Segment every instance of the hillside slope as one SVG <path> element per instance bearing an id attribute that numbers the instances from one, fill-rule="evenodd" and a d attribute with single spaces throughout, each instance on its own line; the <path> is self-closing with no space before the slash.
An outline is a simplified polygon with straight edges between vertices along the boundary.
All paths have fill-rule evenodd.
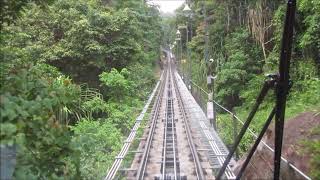
<path id="1" fill-rule="evenodd" d="M 292 164 L 305 173 L 310 176 L 315 177 L 319 174 L 319 162 L 315 159 L 319 158 L 319 152 L 320 134 L 319 130 L 320 124 L 320 111 L 308 111 L 300 114 L 290 120 L 286 121 L 284 134 L 282 155 Z M 251 161 L 244 175 L 244 179 L 272 179 L 273 175 L 272 169 L 273 165 L 273 153 L 266 148 L 260 142 L 260 144 Z M 297 174 L 286 164 L 282 163 L 282 173 L 281 175 L 283 179 L 301 179 L 301 177 Z M 270 126 L 263 139 L 266 143 L 273 147 L 274 137 L 274 126 Z M 235 167 L 236 174 L 240 168 L 246 157 L 247 156 L 243 156 L 237 163 Z"/>

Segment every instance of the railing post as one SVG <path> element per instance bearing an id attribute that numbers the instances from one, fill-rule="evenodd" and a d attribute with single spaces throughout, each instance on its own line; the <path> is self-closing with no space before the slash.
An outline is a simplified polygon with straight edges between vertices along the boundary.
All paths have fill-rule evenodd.
<path id="1" fill-rule="evenodd" d="M 217 125 L 216 118 L 217 118 L 216 113 L 216 106 L 214 102 L 213 101 L 212 99 L 213 104 L 212 102 L 213 106 L 213 126 L 215 130 L 217 129 Z"/>
<path id="2" fill-rule="evenodd" d="M 207 110 L 207 116 L 209 120 L 216 131 L 216 115 L 215 104 L 213 103 L 214 95 L 214 77 L 210 75 L 210 71 L 209 74 L 207 77 L 207 84 L 209 91 L 208 97 Z"/>
<path id="3" fill-rule="evenodd" d="M 216 122 L 215 107 L 214 105 L 212 96 L 213 94 L 211 91 L 208 95 L 207 110 L 207 117 L 211 124 L 214 128 L 216 131 Z"/>
<path id="4" fill-rule="evenodd" d="M 234 113 L 232 113 L 233 127 L 233 142 L 235 142 L 237 137 L 238 132 L 237 131 L 237 125 L 238 127 L 237 122 L 237 120 Z M 236 148 L 235 155 L 235 159 L 238 160 L 239 158 L 239 153 L 238 148 Z"/>

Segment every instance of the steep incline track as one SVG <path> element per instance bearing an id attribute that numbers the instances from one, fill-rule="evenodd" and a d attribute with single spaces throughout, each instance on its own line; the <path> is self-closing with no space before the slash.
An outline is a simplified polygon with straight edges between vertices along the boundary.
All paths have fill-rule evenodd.
<path id="1" fill-rule="evenodd" d="M 191 179 L 207 179 L 202 167 L 199 155 L 196 148 L 189 125 L 186 112 L 177 85 L 174 73 L 175 69 L 174 64 L 168 58 L 166 71 L 160 89 L 159 94 L 154 106 L 154 111 L 151 120 L 148 132 L 146 132 L 147 138 L 140 144 L 143 149 L 143 154 L 137 157 L 133 164 L 137 169 L 136 173 L 129 173 L 127 179 L 166 179 L 170 180 Z"/>

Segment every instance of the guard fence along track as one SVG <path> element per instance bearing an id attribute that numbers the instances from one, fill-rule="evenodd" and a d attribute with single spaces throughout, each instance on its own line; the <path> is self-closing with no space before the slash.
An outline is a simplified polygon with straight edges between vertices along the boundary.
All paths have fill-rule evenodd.
<path id="1" fill-rule="evenodd" d="M 107 175 L 105 178 L 105 180 L 109 180 L 114 179 L 115 176 L 118 171 L 121 164 L 124 158 L 124 157 L 127 153 L 132 142 L 141 123 L 148 109 L 155 94 L 159 87 L 160 85 L 160 89 L 158 95 L 159 93 L 160 95 L 163 88 L 163 84 L 165 84 L 160 82 L 164 81 L 166 73 L 162 73 L 160 80 L 156 85 L 154 89 L 144 107 L 142 111 L 138 117 L 137 116 L 136 122 L 124 144 L 120 152 L 116 158 L 115 156 L 115 160 L 113 164 L 109 170 Z M 159 100 L 159 95 L 156 101 L 157 103 Z"/>

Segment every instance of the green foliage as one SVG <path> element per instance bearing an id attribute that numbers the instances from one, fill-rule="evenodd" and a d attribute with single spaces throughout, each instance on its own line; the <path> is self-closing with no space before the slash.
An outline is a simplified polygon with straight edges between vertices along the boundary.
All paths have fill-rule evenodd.
<path id="1" fill-rule="evenodd" d="M 261 71 L 260 64 L 257 58 L 259 54 L 259 50 L 254 46 L 253 49 L 249 49 L 250 45 L 250 38 L 247 30 L 240 29 L 235 32 L 230 34 L 226 41 L 225 47 L 228 58 L 224 64 L 222 65 L 221 69 L 217 74 L 216 89 L 217 93 L 216 96 L 224 105 L 230 109 L 237 105 L 241 103 L 240 99 L 239 94 L 241 90 L 245 89 L 247 83 L 253 76 Z M 250 69 L 246 68 L 250 66 Z"/>
<path id="2" fill-rule="evenodd" d="M 292 79 L 296 82 L 303 81 L 305 80 L 317 78 L 317 73 L 318 69 L 316 63 L 311 60 L 313 59 L 306 59 L 302 60 L 298 60 L 293 62 L 293 67 L 291 68 L 292 74 Z"/>
<path id="3" fill-rule="evenodd" d="M 8 27 L 11 34 L 18 34 L 25 33 L 25 38 L 23 43 L 26 44 L 25 49 L 29 49 L 33 52 L 37 52 L 33 57 L 38 60 L 47 61 L 45 62 L 65 59 L 74 60 L 84 63 L 90 63 L 96 66 L 100 66 L 104 59 L 112 55 L 115 60 L 119 55 L 117 45 L 126 44 L 132 40 L 125 41 L 125 38 L 119 38 L 119 36 L 124 36 L 129 33 L 132 22 L 129 17 L 129 12 L 125 10 L 114 12 L 105 8 L 95 1 L 88 2 L 86 1 L 64 1 L 60 0 L 55 2 L 47 11 L 43 11 L 37 6 L 31 6 L 32 9 L 26 12 L 17 23 L 18 27 Z M 124 56 L 132 49 L 138 45 L 130 44 L 131 48 L 123 48 L 122 60 L 130 60 L 130 57 Z M 9 40 L 14 44 L 19 43 L 14 35 L 14 38 Z M 115 37 L 112 37 L 113 34 L 119 34 Z M 42 26 L 37 25 L 42 23 Z"/>
<path id="4" fill-rule="evenodd" d="M 195 0 L 189 3 L 194 11 L 193 19 L 189 21 L 192 25 L 194 34 L 191 41 L 188 45 L 192 55 L 192 80 L 203 88 L 207 90 L 206 79 L 208 72 L 217 77 L 214 83 L 214 99 L 229 109 L 235 111 L 242 120 L 246 119 L 266 79 L 265 74 L 278 72 L 278 67 L 286 8 L 286 3 L 279 1 L 260 1 L 229 0 L 225 1 L 211 0 Z M 290 91 L 287 103 L 286 114 L 287 119 L 295 116 L 299 113 L 320 108 L 319 57 L 319 44 L 320 6 L 319 1 L 297 0 L 297 10 L 294 27 L 294 37 L 292 47 L 292 55 L 290 71 L 290 75 L 293 85 Z M 275 103 L 274 91 L 271 89 L 249 127 L 255 132 L 259 132 Z M 219 134 L 227 145 L 233 144 L 233 132 L 232 119 L 228 115 L 218 112 L 218 130 Z M 240 145 L 240 153 L 244 153 L 252 143 L 252 139 L 247 133 Z M 177 29 L 177 25 L 184 24 L 188 21 L 179 8 L 173 25 Z M 214 60 L 212 64 L 205 62 L 204 53 Z M 207 50 L 205 44 L 205 31 L 210 35 Z M 185 42 L 186 38 L 182 32 L 182 48 L 185 49 Z M 207 22 L 207 31 L 205 28 Z"/>
<path id="5" fill-rule="evenodd" d="M 301 33 L 299 41 L 299 46 L 304 49 L 309 48 L 318 52 L 319 54 L 320 44 L 320 2 L 318 1 L 314 1 L 300 0 L 302 1 L 298 1 L 298 10 L 301 12 L 302 16 L 302 26 L 303 30 Z"/>
<path id="6" fill-rule="evenodd" d="M 131 95 L 139 92 L 138 86 L 133 83 L 135 82 L 129 79 L 131 74 L 128 70 L 124 68 L 120 72 L 113 68 L 110 72 L 104 72 L 100 75 L 100 79 L 103 84 L 105 93 L 108 97 L 108 104 L 104 106 L 105 108 L 105 112 L 107 112 L 108 116 L 107 120 L 112 122 L 117 128 L 121 129 L 122 132 L 127 132 L 133 124 L 135 118 L 131 116 L 133 112 L 134 115 L 137 107 L 142 107 L 141 101 L 139 100 L 139 96 L 135 97 Z M 136 72 L 136 76 L 142 77 L 144 76 L 139 76 Z M 138 77 L 132 77 L 133 80 Z M 146 85 L 142 85 L 141 87 L 146 87 Z M 142 83 L 144 81 L 139 81 Z"/>
<path id="7" fill-rule="evenodd" d="M 36 117 L 37 114 L 41 116 L 44 115 L 52 118 L 53 121 L 58 120 L 58 123 L 65 123 L 64 119 L 57 119 L 60 108 L 71 106 L 77 102 L 73 100 L 79 95 L 80 91 L 79 87 L 71 83 L 71 80 L 61 75 L 57 76 L 52 76 L 56 72 L 46 72 L 42 70 L 43 65 L 37 64 L 39 65 L 16 65 L 6 77 L 1 81 L 6 85 L 1 87 L 2 96 L 1 97 L 1 118 L 2 122 L 7 122 L 18 123 L 17 127 L 23 128 L 29 125 L 23 120 Z"/>
<path id="8" fill-rule="evenodd" d="M 229 149 L 234 143 L 235 134 L 236 132 L 236 136 L 240 131 L 241 125 L 236 119 L 236 122 L 235 123 L 233 118 L 228 114 L 219 114 L 217 120 L 217 127 L 219 135 L 222 139 L 222 140 L 226 145 Z M 253 139 L 252 135 L 247 132 L 246 132 L 244 136 L 239 145 L 239 149 L 238 147 L 237 152 L 241 156 L 247 152 L 250 147 L 249 145 L 253 142 L 254 138 Z M 236 126 L 236 130 L 235 128 Z"/>
<path id="9" fill-rule="evenodd" d="M 103 72 L 100 76 L 100 80 L 106 87 L 108 96 L 114 100 L 122 101 L 121 100 L 122 98 L 129 95 L 131 92 L 132 94 L 133 86 L 133 82 L 130 81 L 126 78 L 130 75 L 127 69 L 123 68 L 119 73 L 116 69 L 112 69 L 109 73 L 105 72 Z"/>
<path id="10" fill-rule="evenodd" d="M 306 149 L 302 150 L 302 153 L 307 153 L 309 154 L 311 158 L 310 166 L 310 174 L 312 178 L 317 179 L 320 175 L 320 170 L 319 172 L 320 166 L 320 140 L 315 138 L 311 139 L 313 140 L 304 140 L 302 143 L 305 148 Z M 310 130 L 310 136 L 312 136 L 316 137 L 320 135 L 320 127 L 319 125 Z"/>
<path id="11" fill-rule="evenodd" d="M 281 45 L 281 41 L 283 29 L 285 14 L 285 9 L 286 11 L 285 5 L 280 5 L 276 11 L 275 10 L 274 15 L 272 19 L 272 23 L 275 30 L 274 31 L 272 38 L 274 45 L 271 52 L 269 53 L 264 65 L 264 71 L 269 72 L 273 72 L 277 70 L 278 63 L 279 59 Z"/>
<path id="12" fill-rule="evenodd" d="M 139 15 L 135 10 L 126 8 L 115 9 L 103 5 L 102 2 L 94 0 L 90 1 L 81 0 L 81 1 L 71 0 L 73 1 L 58 0 L 44 10 L 37 6 L 31 4 L 29 7 L 15 23 L 15 25 L 5 26 L 3 32 L 3 43 L 4 47 L 2 47 L 4 62 L 11 62 L 22 57 L 26 57 L 28 61 L 45 62 L 58 67 L 60 71 L 70 76 L 77 82 L 88 83 L 90 86 L 98 88 L 99 80 L 96 76 L 104 70 L 109 70 L 112 68 L 122 69 L 128 65 L 138 62 L 144 62 L 153 63 L 159 56 L 158 52 L 160 41 L 160 31 L 157 12 L 153 8 L 149 8 L 144 4 L 139 3 L 144 10 Z"/>
<path id="13" fill-rule="evenodd" d="M 126 101 L 125 103 L 115 102 L 109 102 L 108 104 L 107 111 L 109 114 L 107 121 L 109 121 L 113 123 L 118 129 L 120 129 L 123 134 L 127 134 L 134 123 L 135 118 L 136 117 L 132 115 L 138 115 L 139 106 L 140 107 L 142 107 L 142 104 L 136 99 L 131 99 L 134 101 L 130 102 Z"/>
<path id="14" fill-rule="evenodd" d="M 250 105 L 254 104 L 256 100 L 258 94 L 260 93 L 261 89 L 263 86 L 264 80 L 267 79 L 260 75 L 253 77 L 248 83 L 245 89 L 242 89 L 240 93 L 240 97 L 242 100 L 246 100 L 246 103 L 242 105 L 245 106 L 248 110 L 252 107 Z"/>
<path id="15" fill-rule="evenodd" d="M 127 134 L 148 92 L 155 81 L 151 70 L 159 57 L 160 39 L 161 32 L 159 12 L 153 7 L 148 7 L 144 1 L 115 1 L 83 0 L 59 0 L 51 2 L 39 0 L 40 1 L 28 1 L 2 2 L 7 6 L 1 6 L 1 17 L 1 74 L 0 81 L 1 97 L 0 101 L 1 105 L 1 146 L 18 145 L 17 164 L 14 175 L 16 179 L 101 179 L 112 162 L 121 145 L 121 137 Z M 74 83 L 87 83 L 80 86 Z M 40 4 L 46 5 L 44 9 Z M 99 77 L 102 82 L 101 87 Z"/>
<path id="16" fill-rule="evenodd" d="M 318 96 L 320 92 L 320 79 L 318 78 L 310 78 L 312 79 L 308 79 L 301 81 L 299 81 L 294 84 L 288 98 L 288 110 L 287 112 L 288 116 L 292 116 L 291 117 L 299 112 L 303 112 L 313 107 L 320 107 L 320 97 Z"/>
<path id="17" fill-rule="evenodd" d="M 44 7 L 48 4 L 52 3 L 52 0 L 28 0 L 30 1 L 18 0 L 13 1 L 7 0 L 3 0 L 0 5 L 1 9 L 1 28 L 4 23 L 8 24 L 12 23 L 21 15 L 21 11 L 23 11 L 23 8 L 29 4 L 30 3 L 35 3 Z"/>
<path id="18" fill-rule="evenodd" d="M 94 97 L 85 101 L 81 104 L 81 109 L 86 112 L 86 116 L 85 117 L 89 119 L 103 117 L 104 115 L 102 114 L 106 113 L 107 105 L 107 104 L 102 98 L 98 96 L 94 96 Z"/>
<path id="19" fill-rule="evenodd" d="M 72 141 L 73 146 L 80 152 L 80 169 L 83 179 L 102 179 L 106 174 L 106 169 L 110 168 L 114 160 L 114 158 L 120 149 L 122 144 L 121 143 L 122 135 L 118 129 L 110 122 L 102 122 L 85 119 L 83 119 L 78 122 L 76 126 L 72 127 L 74 134 Z"/>
<path id="20" fill-rule="evenodd" d="M 129 72 L 129 76 L 127 76 L 128 80 L 132 82 L 134 82 L 134 87 L 135 92 L 139 97 L 140 99 L 144 100 L 147 95 L 148 94 L 146 93 L 151 91 L 151 87 L 155 84 L 157 79 L 156 78 L 154 75 L 154 71 L 156 71 L 156 70 L 153 65 L 154 64 L 147 64 L 135 63 L 137 64 L 133 64 L 127 67 Z"/>
<path id="21" fill-rule="evenodd" d="M 68 126 L 70 119 L 65 119 L 67 112 L 63 111 L 64 108 L 72 108 L 77 102 L 77 98 L 80 92 L 80 88 L 76 85 L 72 84 L 71 80 L 61 75 L 57 76 L 52 76 L 56 71 L 45 71 L 51 68 L 42 68 L 47 66 L 39 64 L 35 65 L 24 65 L 18 64 L 3 78 L 1 83 L 6 85 L 1 87 L 1 145 L 7 145 L 18 144 L 18 164 L 15 175 L 17 178 L 28 179 L 32 177 L 40 178 L 49 177 L 55 179 L 60 176 L 72 178 L 77 177 L 77 159 L 73 150 L 69 143 L 71 139 L 70 132 Z M 67 161 L 68 157 L 71 160 Z"/>

